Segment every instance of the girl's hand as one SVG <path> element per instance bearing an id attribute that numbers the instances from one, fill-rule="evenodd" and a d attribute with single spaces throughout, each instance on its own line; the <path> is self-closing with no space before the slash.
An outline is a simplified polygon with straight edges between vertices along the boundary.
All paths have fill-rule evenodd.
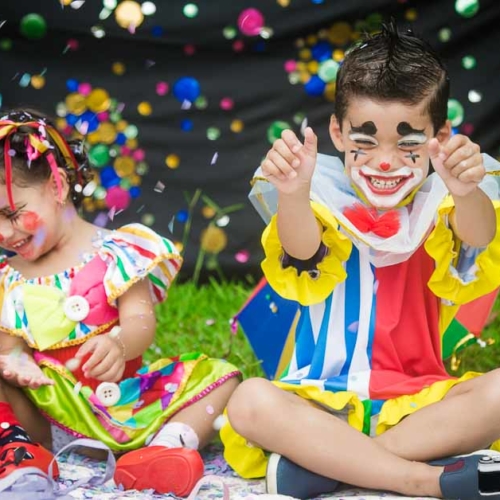
<path id="1" fill-rule="evenodd" d="M 444 146 L 439 144 L 438 139 L 432 139 L 429 143 L 429 153 L 432 164 L 435 170 L 445 183 L 450 193 L 454 196 L 464 196 L 475 190 L 486 174 L 479 146 L 471 141 L 468 137 L 457 134 L 452 137 Z"/>
<path id="2" fill-rule="evenodd" d="M 35 361 L 32 356 L 24 352 L 13 352 L 6 355 L 0 355 L 0 372 L 2 377 L 11 384 L 32 389 L 37 389 L 43 385 L 54 385 L 54 381 L 45 375 Z"/>
<path id="3" fill-rule="evenodd" d="M 283 131 L 281 138 L 275 141 L 261 165 L 263 175 L 274 185 L 279 192 L 286 194 L 291 194 L 305 189 L 309 192 L 311 178 L 315 168 L 317 153 L 317 137 L 309 126 L 305 131 L 304 136 L 304 144 L 301 143 L 293 131 L 289 130 Z"/>
<path id="4" fill-rule="evenodd" d="M 120 380 L 124 372 L 126 361 L 124 355 L 123 349 L 119 342 L 108 334 L 102 334 L 94 337 L 85 342 L 76 353 L 75 358 L 81 360 L 85 357 L 91 354 L 88 360 L 83 364 L 82 369 L 86 378 L 93 378 L 107 382 L 116 382 Z"/>

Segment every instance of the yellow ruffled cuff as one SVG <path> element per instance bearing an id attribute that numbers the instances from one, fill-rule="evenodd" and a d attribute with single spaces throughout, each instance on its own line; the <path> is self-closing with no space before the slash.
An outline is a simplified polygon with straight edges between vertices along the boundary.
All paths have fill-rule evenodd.
<path id="1" fill-rule="evenodd" d="M 426 241 L 425 246 L 426 252 L 436 261 L 436 268 L 428 283 L 429 288 L 436 296 L 449 301 L 453 304 L 464 304 L 489 293 L 500 287 L 500 274 L 499 270 L 500 256 L 500 202 L 493 201 L 496 214 L 497 228 L 495 238 L 477 257 L 475 263 L 477 269 L 475 273 L 476 279 L 465 284 L 457 274 L 453 274 L 451 270 L 456 265 L 460 246 L 460 241 L 456 239 L 452 230 L 446 223 L 448 217 L 454 207 L 452 197 L 448 196 L 438 210 L 438 218 L 434 229 Z"/>
<path id="2" fill-rule="evenodd" d="M 293 266 L 282 268 L 283 249 L 278 236 L 276 214 L 262 235 L 262 242 L 266 256 L 262 264 L 263 271 L 270 285 L 278 294 L 287 299 L 296 301 L 306 306 L 321 302 L 329 296 L 337 284 L 345 280 L 346 274 L 343 264 L 349 257 L 352 247 L 352 242 L 338 230 L 338 223 L 327 208 L 315 202 L 311 202 L 311 206 L 317 219 L 324 229 L 322 236 L 322 242 L 326 247 L 328 251 L 322 261 L 316 265 L 320 275 L 313 277 L 305 270 L 299 274 Z"/>

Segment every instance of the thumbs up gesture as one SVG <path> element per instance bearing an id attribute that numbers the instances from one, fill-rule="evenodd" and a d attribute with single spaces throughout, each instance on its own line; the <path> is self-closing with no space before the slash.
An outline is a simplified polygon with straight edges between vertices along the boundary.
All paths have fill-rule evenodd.
<path id="1" fill-rule="evenodd" d="M 437 139 L 433 138 L 428 145 L 429 156 L 435 171 L 443 180 L 451 194 L 457 196 L 464 196 L 475 190 L 486 174 L 479 146 L 471 141 L 468 137 L 461 135 L 453 135 L 445 145 L 440 144 Z"/>
<path id="2" fill-rule="evenodd" d="M 261 166 L 263 175 L 274 185 L 279 192 L 286 194 L 291 194 L 306 189 L 309 191 L 311 178 L 315 168 L 317 153 L 317 137 L 309 126 L 305 131 L 304 136 L 304 143 L 300 141 L 292 130 L 287 130 L 283 131 L 281 138 L 276 140 L 271 148 L 268 152 Z"/>

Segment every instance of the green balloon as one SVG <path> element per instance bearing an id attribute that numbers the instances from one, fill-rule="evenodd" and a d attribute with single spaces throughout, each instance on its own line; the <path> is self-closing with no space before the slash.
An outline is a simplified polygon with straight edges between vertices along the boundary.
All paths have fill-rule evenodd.
<path id="1" fill-rule="evenodd" d="M 110 159 L 109 150 L 108 146 L 102 144 L 98 144 L 91 147 L 89 151 L 89 159 L 93 167 L 99 168 L 103 167 L 108 164 Z"/>
<path id="2" fill-rule="evenodd" d="M 31 13 L 26 15 L 21 19 L 20 24 L 20 31 L 22 35 L 29 39 L 34 39 L 34 40 L 43 38 L 45 36 L 47 29 L 47 25 L 45 19 L 40 15 L 36 13 Z"/>
<path id="3" fill-rule="evenodd" d="M 267 131 L 267 137 L 270 143 L 273 144 L 275 140 L 280 138 L 283 131 L 291 128 L 290 124 L 284 121 L 274 121 L 270 126 Z"/>
<path id="4" fill-rule="evenodd" d="M 0 50 L 7 51 L 11 49 L 12 47 L 12 40 L 8 38 L 4 38 L 0 40 Z"/>
<path id="5" fill-rule="evenodd" d="M 479 0 L 456 0 L 455 7 L 457 13 L 463 17 L 468 18 L 472 17 L 478 12 L 479 8 Z"/>
<path id="6" fill-rule="evenodd" d="M 318 76 L 326 83 L 330 82 L 335 81 L 339 67 L 339 63 L 332 59 L 328 59 L 320 64 L 318 72 Z"/>
<path id="7" fill-rule="evenodd" d="M 463 122 L 464 116 L 464 109 L 462 105 L 458 100 L 454 99 L 449 99 L 448 104 L 448 118 L 451 122 L 451 126 L 455 127 L 459 126 Z"/>

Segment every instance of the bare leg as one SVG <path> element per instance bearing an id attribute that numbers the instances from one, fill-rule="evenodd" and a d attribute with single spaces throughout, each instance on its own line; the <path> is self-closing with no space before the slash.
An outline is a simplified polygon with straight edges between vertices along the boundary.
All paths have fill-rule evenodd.
<path id="1" fill-rule="evenodd" d="M 35 406 L 20 388 L 11 386 L 7 383 L 3 383 L 0 388 L 0 399 L 9 403 L 21 425 L 26 431 L 32 440 L 50 450 L 51 448 L 51 438 L 50 423 L 43 417 Z"/>
<path id="2" fill-rule="evenodd" d="M 230 422 L 235 430 L 249 441 L 265 449 L 282 454 L 294 462 L 316 473 L 347 483 L 362 487 L 394 491 L 407 495 L 433 496 L 440 497 L 439 479 L 443 468 L 405 460 L 387 450 L 372 439 L 357 431 L 335 416 L 311 406 L 296 396 L 281 390 L 265 379 L 249 379 L 241 384 L 232 397 L 228 405 L 228 414 Z"/>
<path id="3" fill-rule="evenodd" d="M 214 437 L 216 432 L 213 426 L 215 418 L 222 414 L 232 393 L 233 393 L 239 382 L 237 378 L 231 378 L 204 397 L 195 403 L 177 413 L 168 423 L 180 422 L 190 426 L 197 433 L 200 443 L 199 448 L 201 449 L 209 443 Z"/>
<path id="4" fill-rule="evenodd" d="M 464 454 L 489 447 L 491 443 L 500 438 L 500 420 L 497 416 L 500 410 L 500 370 L 498 369 L 479 377 L 462 383 L 454 387 L 443 400 L 422 409 L 409 416 L 397 425 L 374 439 L 383 447 L 403 458 L 410 460 L 425 461 L 452 455 Z"/>

